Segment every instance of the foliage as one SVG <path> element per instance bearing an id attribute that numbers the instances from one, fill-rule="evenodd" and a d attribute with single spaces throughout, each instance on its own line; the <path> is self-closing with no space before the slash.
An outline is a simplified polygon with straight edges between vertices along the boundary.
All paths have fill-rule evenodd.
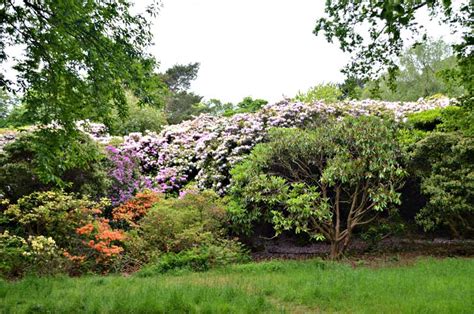
<path id="1" fill-rule="evenodd" d="M 412 101 L 437 94 L 442 94 L 452 97 L 458 97 L 464 94 L 465 91 L 460 80 L 460 75 L 453 73 L 459 70 L 456 57 L 452 55 L 452 49 L 446 43 L 441 40 L 428 39 L 428 40 L 407 50 L 400 56 L 399 67 L 393 82 L 387 73 L 378 80 L 369 81 L 365 86 L 360 98 L 378 98 L 390 101 Z"/>
<path id="2" fill-rule="evenodd" d="M 474 139 L 470 136 L 466 136 L 459 132 L 442 133 L 434 132 L 418 142 L 414 146 L 411 166 L 415 174 L 422 178 L 421 185 L 422 193 L 428 197 L 428 202 L 416 216 L 416 220 L 426 231 L 435 229 L 443 226 L 449 228 L 452 236 L 457 237 L 474 234 Z"/>
<path id="3" fill-rule="evenodd" d="M 15 235 L 11 235 L 7 230 L 0 234 L 0 276 L 7 278 L 16 278 L 26 275 L 24 274 L 51 275 L 60 272 L 61 261 L 60 254 L 55 242 L 51 237 L 37 236 L 30 236 L 26 239 Z"/>
<path id="4" fill-rule="evenodd" d="M 322 31 L 329 42 L 337 39 L 342 50 L 353 54 L 352 59 L 345 69 L 346 74 L 363 78 L 371 78 L 379 71 L 384 70 L 384 65 L 389 67 L 389 72 L 393 78 L 394 71 L 397 67 L 394 58 L 402 53 L 404 41 L 404 32 L 414 35 L 426 36 L 425 32 L 420 32 L 417 13 L 423 8 L 427 9 L 432 17 L 437 17 L 454 30 L 461 28 L 463 32 L 463 42 L 455 47 L 458 58 L 463 62 L 472 63 L 472 50 L 468 49 L 472 41 L 472 21 L 469 17 L 470 11 L 469 1 L 463 1 L 457 5 L 450 1 L 435 0 L 419 1 L 400 1 L 339 0 L 326 2 L 325 10 L 326 16 L 318 19 L 314 32 L 317 36 Z M 463 80 L 467 87 L 473 82 L 466 77 L 473 74 L 465 73 Z M 461 64 L 462 70 L 469 72 L 469 64 Z"/>
<path id="5" fill-rule="evenodd" d="M 160 103 L 160 96 L 152 98 L 157 88 L 158 80 L 154 80 L 155 85 L 150 87 L 155 63 L 145 52 L 152 39 L 150 24 L 143 15 L 135 15 L 130 12 L 131 4 L 128 0 L 114 3 L 99 0 L 89 2 L 85 5 L 79 5 L 73 1 L 61 2 L 50 1 L 39 3 L 28 1 L 2 3 L 2 10 L 4 17 L 0 25 L 3 37 L 0 53 L 0 61 L 5 61 L 8 56 L 7 46 L 19 45 L 25 49 L 25 58 L 17 60 L 14 67 L 19 73 L 17 78 L 19 85 L 25 92 L 25 100 L 29 113 L 39 122 L 46 124 L 55 121 L 69 130 L 74 127 L 74 121 L 95 116 L 105 119 L 110 116 L 113 105 L 122 110 L 125 106 L 124 85 L 134 90 L 143 102 L 152 103 Z M 13 89 L 13 83 L 2 79 L 1 84 Z M 146 12 L 154 15 L 157 8 L 149 7 Z"/>
<path id="6" fill-rule="evenodd" d="M 257 146 L 248 159 L 231 171 L 233 184 L 231 191 L 234 201 L 240 206 L 239 219 L 249 211 L 249 222 L 262 215 L 271 220 L 278 234 L 285 230 L 293 230 L 297 233 L 303 232 L 318 240 L 325 239 L 331 241 L 331 258 L 338 258 L 348 246 L 354 227 L 369 223 L 378 217 L 379 213 L 391 208 L 391 204 L 400 204 L 399 195 L 396 190 L 400 187 L 404 173 L 398 162 L 400 155 L 395 140 L 395 131 L 391 123 L 375 117 L 344 118 L 341 122 L 328 121 L 323 125 L 310 130 L 294 129 L 275 129 L 270 134 L 270 142 Z M 261 214 L 255 213 L 262 210 Z"/>
<path id="7" fill-rule="evenodd" d="M 74 194 L 66 194 L 61 192 L 49 191 L 44 192 L 35 192 L 29 195 L 24 196 L 15 203 L 9 205 L 1 214 L 1 223 L 16 235 L 25 237 L 42 235 L 52 237 L 60 247 L 64 247 L 71 243 L 71 235 L 75 233 L 75 229 L 91 219 L 91 213 L 98 204 L 86 198 L 76 198 Z"/>
<path id="8" fill-rule="evenodd" d="M 123 136 L 133 132 L 144 132 L 146 131 L 159 132 L 167 123 L 165 115 L 163 111 L 155 106 L 144 104 L 139 104 L 138 100 L 132 95 L 128 95 L 127 99 L 128 107 L 127 117 L 120 117 L 117 113 L 115 116 L 109 130 L 111 135 L 119 135 Z"/>
<path id="9" fill-rule="evenodd" d="M 19 97 L 10 92 L 7 91 L 6 88 L 0 88 L 0 128 L 11 127 L 19 127 L 31 123 L 25 118 L 26 106 L 18 102 L 20 101 Z"/>
<path id="10" fill-rule="evenodd" d="M 192 81 L 196 79 L 199 70 L 200 64 L 198 63 L 188 63 L 190 64 L 184 65 L 177 64 L 166 70 L 164 74 L 161 75 L 163 81 L 173 93 L 177 93 L 189 90 Z"/>
<path id="11" fill-rule="evenodd" d="M 179 92 L 175 93 L 168 97 L 165 108 L 166 117 L 167 121 L 171 124 L 176 124 L 189 119 L 200 114 L 206 109 L 199 105 L 203 97 L 195 94 L 191 92 L 183 91 Z"/>
<path id="12" fill-rule="evenodd" d="M 235 241 L 220 239 L 217 243 L 205 244 L 176 253 L 172 252 L 161 255 L 158 262 L 145 266 L 138 272 L 138 276 L 142 277 L 146 277 L 168 272 L 174 270 L 206 271 L 212 268 L 247 261 L 248 259 L 241 244 Z"/>
<path id="13" fill-rule="evenodd" d="M 164 272 L 175 268 L 188 267 L 201 270 L 241 259 L 244 251 L 241 246 L 232 240 L 225 239 L 223 231 L 223 225 L 225 217 L 224 209 L 215 193 L 208 191 L 201 192 L 189 191 L 176 198 L 163 199 L 155 203 L 138 222 L 135 230 L 129 231 L 125 246 L 127 253 L 124 258 L 124 262 L 139 264 L 153 263 L 143 272 Z"/>
<path id="14" fill-rule="evenodd" d="M 225 214 L 223 207 L 217 203 L 217 196 L 213 196 L 209 191 L 202 194 L 189 193 L 181 198 L 172 198 L 164 200 L 155 204 L 153 208 L 143 217 L 139 223 L 139 231 L 148 244 L 148 250 L 154 250 L 162 252 L 179 252 L 199 245 L 204 242 L 209 241 L 218 233 L 221 227 Z"/>
<path id="15" fill-rule="evenodd" d="M 203 111 L 210 114 L 216 115 L 220 115 L 231 116 L 234 112 L 234 106 L 235 105 L 230 102 L 224 103 L 223 104 L 221 100 L 217 99 L 211 99 L 209 100 L 201 103 L 199 107 L 204 107 Z"/>
<path id="16" fill-rule="evenodd" d="M 2 36 L 0 47 L 0 63 L 12 58 L 9 46 L 21 47 L 24 51 L 21 58 L 15 58 L 13 67 L 18 74 L 13 82 L 5 79 L 4 73 L 0 73 L 0 87 L 19 91 L 24 95 L 22 101 L 26 107 L 25 119 L 47 127 L 41 130 L 33 140 L 35 141 L 39 174 L 42 180 L 47 183 L 63 184 L 55 170 L 70 169 L 76 162 L 93 163 L 94 159 L 83 153 L 77 144 L 76 120 L 91 119 L 109 124 L 114 108 L 123 116 L 127 114 L 125 90 L 130 90 L 144 103 L 162 106 L 166 88 L 155 73 L 156 61 L 145 52 L 152 41 L 151 25 L 144 14 L 132 14 L 130 0 L 114 2 L 99 0 L 82 3 L 71 0 L 58 2 L 49 0 L 40 2 L 27 0 L 15 2 L 9 1 L 0 3 L 1 16 L 0 29 Z M 147 14 L 154 16 L 157 11 L 155 3 L 147 9 Z"/>
<path id="17" fill-rule="evenodd" d="M 245 97 L 242 101 L 235 105 L 231 103 L 223 103 L 217 99 L 212 99 L 199 105 L 200 111 L 202 113 L 206 113 L 214 115 L 229 117 L 236 114 L 241 113 L 251 113 L 256 112 L 269 103 L 262 99 L 254 99 L 251 97 Z"/>
<path id="18" fill-rule="evenodd" d="M 17 100 L 14 96 L 7 92 L 4 88 L 0 88 L 0 127 L 5 127 L 11 125 L 9 117 L 11 113 L 11 112 L 15 107 Z"/>
<path id="19" fill-rule="evenodd" d="M 161 200 L 161 196 L 157 193 L 149 190 L 145 190 L 145 191 L 137 193 L 135 196 L 119 206 L 112 209 L 112 216 L 115 221 L 119 222 L 124 223 L 130 227 L 136 227 L 138 222 L 148 211 L 152 207 Z"/>
<path id="20" fill-rule="evenodd" d="M 251 97 L 246 97 L 240 102 L 239 102 L 235 108 L 229 111 L 226 111 L 222 114 L 225 116 L 230 116 L 234 114 L 241 113 L 250 113 L 255 112 L 259 110 L 268 103 L 268 101 L 261 99 L 254 99 Z"/>
<path id="21" fill-rule="evenodd" d="M 325 84 L 319 84 L 309 89 L 306 93 L 299 92 L 294 99 L 294 101 L 298 101 L 307 103 L 311 103 L 317 101 L 323 101 L 327 103 L 332 103 L 336 102 L 341 99 L 342 95 L 341 91 L 337 85 L 332 83 Z"/>
<path id="22" fill-rule="evenodd" d="M 110 261 L 123 250 L 117 243 L 124 239 L 121 231 L 112 229 L 106 219 L 98 217 L 109 204 L 106 199 L 96 202 L 92 201 L 85 197 L 79 199 L 73 194 L 51 191 L 45 192 L 35 192 L 21 198 L 15 203 L 8 205 L 0 214 L 0 228 L 7 231 L 2 236 L 2 244 L 6 249 L 3 253 L 7 255 L 5 262 L 2 266 L 7 272 L 3 275 L 10 276 L 21 275 L 28 271 L 37 274 L 49 273 L 53 271 L 60 272 L 64 271 L 74 274 L 92 270 L 105 271 L 110 267 Z"/>
<path id="23" fill-rule="evenodd" d="M 165 111 L 167 121 L 171 124 L 176 124 L 189 119 L 206 111 L 206 108 L 200 104 L 203 97 L 189 91 L 192 81 L 196 79 L 200 64 L 198 63 L 190 63 L 186 65 L 175 64 L 164 73 L 160 75 L 162 79 L 169 89 L 170 91 L 166 98 Z"/>
<path id="24" fill-rule="evenodd" d="M 0 127 L 16 127 L 14 128 L 23 127 L 29 125 L 31 125 L 35 122 L 29 118 L 27 114 L 27 109 L 25 105 L 23 104 L 19 104 L 13 107 L 12 107 L 8 114 L 0 123 Z"/>
<path id="25" fill-rule="evenodd" d="M 96 143 L 83 134 L 78 134 L 74 140 L 70 139 L 58 148 L 54 146 L 48 146 L 49 142 L 38 145 L 36 139 L 39 131 L 32 133 L 27 133 L 19 137 L 13 142 L 5 146 L 0 155 L 0 192 L 5 197 L 13 201 L 35 191 L 47 190 L 56 186 L 64 187 L 67 191 L 76 192 L 94 197 L 100 197 L 106 193 L 109 183 L 103 168 L 105 157 Z M 44 149 L 50 149 L 49 154 L 54 155 L 53 164 L 43 164 Z M 50 177 L 51 172 L 55 178 Z"/>
<path id="26" fill-rule="evenodd" d="M 229 170 L 243 159 L 256 144 L 265 140 L 269 129 L 275 127 L 300 127 L 319 123 L 329 116 L 339 117 L 348 115 L 355 116 L 368 115 L 387 116 L 394 116 L 396 120 L 401 120 L 412 113 L 448 106 L 451 102 L 446 99 L 428 99 L 417 102 L 395 103 L 368 100 L 364 101 L 349 101 L 327 104 L 321 102 L 312 104 L 296 103 L 286 101 L 270 105 L 266 105 L 260 110 L 255 113 L 238 114 L 230 117 L 221 117 L 210 115 L 202 115 L 193 120 L 184 122 L 178 125 L 167 126 L 160 134 L 150 133 L 144 134 L 131 134 L 124 138 L 124 142 L 118 149 L 119 154 L 126 156 L 135 156 L 138 160 L 140 173 L 153 183 L 153 188 L 164 192 L 177 191 L 189 182 L 195 180 L 197 185 L 200 189 L 210 188 L 221 194 L 225 193 L 229 184 Z"/>

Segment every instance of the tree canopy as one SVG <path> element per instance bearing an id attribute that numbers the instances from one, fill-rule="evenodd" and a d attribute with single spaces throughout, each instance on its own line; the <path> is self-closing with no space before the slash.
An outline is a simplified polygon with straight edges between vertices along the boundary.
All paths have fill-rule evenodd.
<path id="1" fill-rule="evenodd" d="M 471 9 L 469 1 L 462 1 L 455 4 L 450 0 L 402 0 L 398 1 L 348 0 L 326 1 L 325 11 L 326 16 L 318 19 L 314 32 L 318 36 L 322 31 L 328 41 L 338 40 L 340 46 L 343 51 L 351 53 L 353 58 L 343 71 L 349 76 L 356 76 L 364 78 L 373 78 L 387 67 L 393 78 L 396 67 L 396 58 L 403 52 L 405 41 L 405 33 L 422 35 L 417 40 L 423 40 L 426 34 L 418 22 L 416 13 L 423 8 L 427 9 L 431 17 L 437 17 L 454 31 L 463 33 L 463 42 L 455 46 L 456 53 L 462 62 L 464 81 L 467 85 L 472 83 L 472 46 L 474 38 L 471 31 L 473 24 Z"/>
<path id="2" fill-rule="evenodd" d="M 437 94 L 442 94 L 451 97 L 460 97 L 466 92 L 458 74 L 459 66 L 450 46 L 440 39 L 439 40 L 427 39 L 427 41 L 404 51 L 399 60 L 399 69 L 395 80 L 390 82 L 390 77 L 386 73 L 379 79 L 367 82 L 362 92 L 361 98 L 379 98 L 383 100 L 394 101 L 415 101 L 420 98 L 424 98 Z M 390 83 L 395 83 L 393 89 Z"/>
<path id="3" fill-rule="evenodd" d="M 9 60 L 14 62 L 14 69 L 19 72 L 15 80 L 8 80 L 4 73 L 0 73 L 0 86 L 23 93 L 28 112 L 37 123 L 46 124 L 54 122 L 66 129 L 73 129 L 75 120 L 94 117 L 107 123 L 113 108 L 117 108 L 122 114 L 126 113 L 125 88 L 132 90 L 142 102 L 158 105 L 162 102 L 162 92 L 166 90 L 154 72 L 157 63 L 145 50 L 151 43 L 150 23 L 144 14 L 131 14 L 131 1 L 126 0 L 114 1 L 97 0 L 84 2 L 75 0 L 56 1 L 52 0 L 40 1 L 23 0 L 23 1 L 0 1 L 0 64 Z M 24 57 L 20 58 L 12 57 L 7 49 L 12 46 L 24 48 Z M 147 14 L 154 16 L 158 11 L 155 3 L 147 8 Z"/>

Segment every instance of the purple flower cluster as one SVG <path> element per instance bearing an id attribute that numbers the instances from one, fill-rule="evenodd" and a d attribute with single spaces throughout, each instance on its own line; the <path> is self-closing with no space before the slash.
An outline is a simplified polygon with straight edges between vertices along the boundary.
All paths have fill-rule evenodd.
<path id="1" fill-rule="evenodd" d="M 449 99 L 432 99 L 434 100 L 403 103 L 399 102 L 386 102 L 369 100 L 361 101 L 350 101 L 333 104 L 327 104 L 320 102 L 309 104 L 285 101 L 265 106 L 259 112 L 253 113 L 238 114 L 231 117 L 219 117 L 208 115 L 201 115 L 193 120 L 185 121 L 180 124 L 168 126 L 160 134 L 152 133 L 132 133 L 124 137 L 124 142 L 118 149 L 118 155 L 132 157 L 137 161 L 141 178 L 135 177 L 128 186 L 126 179 L 121 181 L 126 188 L 127 193 L 136 188 L 135 180 L 146 182 L 154 188 L 164 192 L 180 190 L 184 185 L 194 180 L 201 189 L 210 188 L 221 194 L 225 193 L 226 189 L 229 184 L 229 170 L 246 156 L 256 144 L 264 141 L 269 129 L 273 127 L 299 127 L 312 122 L 317 122 L 320 117 L 352 115 L 391 115 L 398 120 L 404 119 L 408 114 L 436 108 L 445 107 L 450 104 Z"/>
<path id="2" fill-rule="evenodd" d="M 153 189 L 153 185 L 151 180 L 145 176 L 141 174 L 139 166 L 139 160 L 136 156 L 123 154 L 116 148 L 112 146 L 107 146 L 106 150 L 110 164 L 108 174 L 111 181 L 110 195 L 109 196 L 113 205 L 115 206 L 128 200 L 141 190 L 146 189 Z"/>

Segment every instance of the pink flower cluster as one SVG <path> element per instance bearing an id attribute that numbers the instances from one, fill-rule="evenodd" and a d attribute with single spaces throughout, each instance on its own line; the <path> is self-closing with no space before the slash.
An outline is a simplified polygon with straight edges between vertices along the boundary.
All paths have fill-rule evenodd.
<path id="1" fill-rule="evenodd" d="M 133 156 L 139 164 L 140 172 L 154 188 L 164 192 L 180 190 L 187 183 L 194 181 L 200 189 L 210 188 L 221 194 L 225 193 L 226 189 L 229 184 L 229 170 L 246 156 L 256 144 L 264 141 L 269 129 L 273 127 L 300 127 L 310 123 L 316 123 L 320 119 L 328 116 L 361 115 L 391 115 L 398 120 L 404 119 L 408 114 L 436 108 L 445 107 L 450 104 L 449 99 L 435 99 L 427 101 L 423 100 L 416 102 L 386 102 L 369 100 L 361 101 L 350 101 L 333 104 L 327 104 L 320 102 L 309 104 L 285 101 L 264 106 L 259 112 L 253 113 L 237 114 L 230 117 L 220 117 L 203 114 L 193 120 L 185 121 L 180 124 L 168 126 L 159 134 L 150 132 L 145 134 L 133 133 L 124 137 L 124 142 L 118 149 L 121 156 Z"/>

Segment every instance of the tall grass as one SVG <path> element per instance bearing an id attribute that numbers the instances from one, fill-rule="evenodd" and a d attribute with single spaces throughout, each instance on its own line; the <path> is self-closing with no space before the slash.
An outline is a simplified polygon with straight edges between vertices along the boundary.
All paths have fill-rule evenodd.
<path id="1" fill-rule="evenodd" d="M 411 266 L 371 268 L 363 267 L 352 268 L 348 265 L 317 260 L 303 261 L 277 261 L 237 265 L 203 273 L 192 273 L 186 272 L 156 276 L 147 270 L 130 277 L 121 276 L 69 278 L 64 277 L 48 278 L 27 278 L 15 283 L 0 282 L 0 311 L 7 313 L 55 312 L 130 313 L 253 313 L 272 312 L 302 313 L 313 312 L 388 313 L 472 313 L 474 308 L 474 259 L 446 259 L 442 260 L 424 259 Z"/>

